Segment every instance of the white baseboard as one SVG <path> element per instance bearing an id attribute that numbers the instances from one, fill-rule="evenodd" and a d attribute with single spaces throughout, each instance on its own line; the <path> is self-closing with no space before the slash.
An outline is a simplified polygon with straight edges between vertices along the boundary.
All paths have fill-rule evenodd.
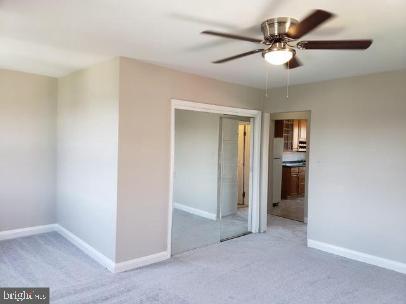
<path id="1" fill-rule="evenodd" d="M 104 255 L 86 242 L 65 228 L 58 224 L 56 226 L 56 231 L 73 244 L 100 264 L 112 272 L 114 272 L 115 267 L 115 263 L 109 258 Z"/>
<path id="2" fill-rule="evenodd" d="M 212 220 L 216 220 L 217 219 L 217 215 L 213 213 L 211 213 L 198 209 L 190 207 L 186 205 L 175 202 L 174 203 L 174 208 L 202 217 Z"/>
<path id="3" fill-rule="evenodd" d="M 166 251 L 134 259 L 118 263 L 115 264 L 114 272 L 121 272 L 130 270 L 149 265 L 166 260 L 170 258 L 170 254 Z"/>
<path id="4" fill-rule="evenodd" d="M 96 249 L 65 228 L 57 224 L 56 227 L 56 231 L 96 261 L 103 266 L 112 272 L 115 273 L 126 271 L 137 268 L 145 266 L 165 260 L 169 258 L 170 256 L 166 251 L 155 254 L 126 261 L 118 263 L 116 263 L 112 260 L 104 255 Z"/>
<path id="5" fill-rule="evenodd" d="M 29 227 L 25 228 L 9 230 L 0 232 L 0 241 L 4 240 L 13 239 L 21 237 L 23 237 L 55 231 L 56 224 L 48 224 L 50 225 L 45 225 Z"/>
<path id="6" fill-rule="evenodd" d="M 65 228 L 58 224 L 51 224 L 49 225 L 37 226 L 5 231 L 0 232 L 0 241 L 39 234 L 55 231 L 97 262 L 112 272 L 122 272 L 156 263 L 170 258 L 170 254 L 166 251 L 118 263 L 116 263 L 83 240 Z"/>
<path id="7" fill-rule="evenodd" d="M 363 262 L 377 266 L 391 270 L 405 274 L 406 274 L 406 264 L 399 262 L 379 257 L 361 252 L 333 245 L 326 243 L 308 239 L 307 242 L 308 247 L 316 249 L 358 261 Z"/>

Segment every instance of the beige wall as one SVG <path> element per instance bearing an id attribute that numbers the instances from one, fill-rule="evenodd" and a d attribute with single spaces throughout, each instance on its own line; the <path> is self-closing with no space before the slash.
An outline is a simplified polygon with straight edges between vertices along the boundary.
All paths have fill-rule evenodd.
<path id="1" fill-rule="evenodd" d="M 174 98 L 228 106 L 255 109 L 262 109 L 263 103 L 263 91 L 210 79 L 157 66 L 126 58 L 120 58 L 120 104 L 119 137 L 118 194 L 117 261 L 122 261 L 165 251 L 167 246 L 167 229 L 169 194 L 170 137 L 170 99 Z"/>
<path id="2" fill-rule="evenodd" d="M 311 110 L 311 133 L 309 175 L 308 238 L 314 240 L 401 262 L 406 262 L 406 222 L 404 218 L 406 213 L 406 189 L 404 185 L 406 178 L 406 70 L 304 85 L 292 86 L 289 90 L 289 99 L 285 98 L 286 89 L 274 89 L 271 93 L 270 101 L 265 104 L 265 110 L 269 112 L 302 111 Z"/>
<path id="3" fill-rule="evenodd" d="M 184 73 L 122 57 L 72 74 L 59 80 L 30 74 L 0 70 L 0 231 L 52 223 L 56 222 L 55 199 L 55 179 L 57 171 L 58 206 L 57 219 L 59 223 L 108 257 L 118 262 L 166 251 L 169 195 L 170 129 L 170 99 L 175 98 L 221 105 L 261 110 L 263 106 L 263 91 Z M 404 220 L 406 189 L 404 185 L 406 166 L 404 159 L 406 154 L 406 70 L 290 87 L 289 100 L 285 96 L 285 89 L 273 89 L 265 107 L 266 112 L 311 111 L 311 136 L 309 166 L 309 191 L 308 238 L 314 240 L 406 263 L 406 224 Z M 58 99 L 57 158 L 55 129 L 56 99 Z"/>
<path id="4" fill-rule="evenodd" d="M 117 182 L 118 134 L 118 89 L 119 59 L 114 59 L 74 73 L 58 80 L 58 185 L 57 189 L 58 197 L 57 215 L 59 224 L 73 233 L 109 258 L 114 260 L 115 254 L 116 230 Z"/>
<path id="5" fill-rule="evenodd" d="M 55 121 L 57 92 L 56 79 L 43 76 L 4 70 L 0 70 L 0 231 L 55 223 L 55 155 Z"/>

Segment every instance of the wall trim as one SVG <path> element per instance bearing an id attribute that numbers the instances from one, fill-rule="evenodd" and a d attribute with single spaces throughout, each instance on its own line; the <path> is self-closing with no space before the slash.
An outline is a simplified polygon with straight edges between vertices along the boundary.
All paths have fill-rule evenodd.
<path id="1" fill-rule="evenodd" d="M 251 157 L 250 189 L 251 189 L 249 198 L 250 214 L 251 223 L 250 228 L 251 232 L 256 233 L 260 232 L 260 225 L 264 226 L 266 223 L 260 223 L 260 220 L 266 218 L 266 208 L 261 208 L 261 180 L 261 149 L 262 115 L 262 111 L 258 110 L 254 110 L 209 104 L 199 102 L 175 99 L 171 99 L 170 130 L 170 163 L 169 188 L 168 216 L 167 235 L 167 252 L 171 255 L 172 214 L 173 204 L 174 161 L 175 151 L 174 147 L 175 137 L 175 110 L 178 109 L 230 115 L 248 117 L 252 119 L 252 133 L 253 147 Z M 264 195 L 266 191 L 262 191 Z"/>
<path id="2" fill-rule="evenodd" d="M 112 272 L 114 272 L 115 264 L 111 259 L 104 255 L 96 249 L 80 238 L 65 228 L 58 224 L 56 226 L 56 231 L 66 239 L 81 250 L 86 254 L 103 266 Z"/>
<path id="3" fill-rule="evenodd" d="M 260 205 L 259 232 L 265 233 L 267 230 L 268 205 L 268 201 L 269 169 L 269 150 L 270 128 L 270 113 L 263 113 L 262 126 L 261 151 L 260 186 Z"/>
<path id="4" fill-rule="evenodd" d="M 48 225 L 42 225 L 23 228 L 10 230 L 2 231 L 0 231 L 0 241 L 17 238 L 35 235 L 37 234 L 48 233 L 54 231 L 55 231 L 56 225 L 57 224 L 50 224 Z"/>
<path id="5" fill-rule="evenodd" d="M 154 254 L 147 256 L 141 257 L 126 261 L 118 263 L 116 263 L 96 249 L 80 238 L 65 228 L 58 224 L 55 225 L 55 230 L 74 245 L 77 247 L 90 257 L 113 273 L 116 273 L 130 270 L 149 265 L 155 263 L 160 262 L 169 258 L 171 258 L 167 251 Z"/>
<path id="6" fill-rule="evenodd" d="M 195 208 L 182 204 L 175 202 L 173 204 L 175 209 L 178 209 L 186 212 L 192 214 L 202 217 L 212 220 L 216 220 L 217 219 L 217 215 L 215 213 L 211 213 L 200 209 Z"/>
<path id="7" fill-rule="evenodd" d="M 337 255 L 351 259 L 384 268 L 405 274 L 406 274 L 406 263 L 403 263 L 392 260 L 387 259 L 376 256 L 353 250 L 333 245 L 326 243 L 308 239 L 307 244 L 308 247 L 316 249 Z"/>
<path id="8" fill-rule="evenodd" d="M 116 263 L 70 231 L 58 224 L 50 224 L 48 225 L 36 226 L 19 229 L 9 230 L 0 232 L 0 241 L 35 235 L 52 232 L 57 232 L 63 237 L 90 257 L 113 273 L 121 272 L 145 266 L 166 260 L 170 258 L 170 255 L 168 251 L 161 252 L 154 254 L 118 263 Z"/>
<path id="9" fill-rule="evenodd" d="M 115 264 L 113 272 L 118 273 L 118 272 L 122 272 L 146 266 L 166 260 L 170 258 L 170 253 L 169 255 L 168 251 L 164 251 L 158 253 L 126 261 L 117 263 Z"/>

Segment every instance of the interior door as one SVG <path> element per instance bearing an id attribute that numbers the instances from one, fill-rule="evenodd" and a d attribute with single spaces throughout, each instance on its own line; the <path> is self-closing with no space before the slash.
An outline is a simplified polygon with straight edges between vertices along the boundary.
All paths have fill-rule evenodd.
<path id="1" fill-rule="evenodd" d="M 219 158 L 220 164 L 219 189 L 220 227 L 220 239 L 224 240 L 242 235 L 248 233 L 248 208 L 238 208 L 238 152 L 239 148 L 238 144 L 239 128 L 239 122 L 237 119 L 233 118 L 222 117 L 220 121 L 221 129 Z"/>
<path id="2" fill-rule="evenodd" d="M 251 143 L 250 134 L 250 124 L 246 122 L 239 122 L 238 137 L 238 199 L 238 207 L 248 207 L 249 195 L 249 188 L 250 166 L 250 141 Z"/>

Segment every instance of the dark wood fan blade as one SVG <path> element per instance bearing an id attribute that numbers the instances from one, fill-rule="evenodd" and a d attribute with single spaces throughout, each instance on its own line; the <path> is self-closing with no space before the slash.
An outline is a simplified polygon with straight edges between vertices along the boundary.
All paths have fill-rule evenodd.
<path id="1" fill-rule="evenodd" d="M 203 31 L 202 34 L 212 35 L 221 37 L 226 38 L 239 40 L 252 42 L 256 43 L 260 43 L 264 40 L 255 38 L 248 37 L 232 34 L 218 32 L 212 31 Z"/>
<path id="2" fill-rule="evenodd" d="M 292 69 L 302 66 L 302 64 L 300 60 L 298 59 L 296 55 L 287 63 L 285 63 L 285 67 L 289 69 Z"/>
<path id="3" fill-rule="evenodd" d="M 363 40 L 332 40 L 302 41 L 297 44 L 297 47 L 303 49 L 321 49 L 344 50 L 363 50 L 369 48 L 373 41 L 368 39 Z"/>
<path id="4" fill-rule="evenodd" d="M 291 25 L 287 33 L 287 36 L 293 39 L 298 39 L 310 32 L 323 23 L 334 16 L 335 15 L 331 13 L 323 10 L 315 10 L 313 12 L 300 22 L 296 24 Z"/>
<path id="5" fill-rule="evenodd" d="M 229 57 L 219 60 L 212 62 L 216 64 L 217 64 L 226 62 L 237 59 L 254 54 L 258 53 L 263 51 L 263 49 L 258 49 L 256 50 L 255 50 L 247 52 L 233 56 Z"/>

